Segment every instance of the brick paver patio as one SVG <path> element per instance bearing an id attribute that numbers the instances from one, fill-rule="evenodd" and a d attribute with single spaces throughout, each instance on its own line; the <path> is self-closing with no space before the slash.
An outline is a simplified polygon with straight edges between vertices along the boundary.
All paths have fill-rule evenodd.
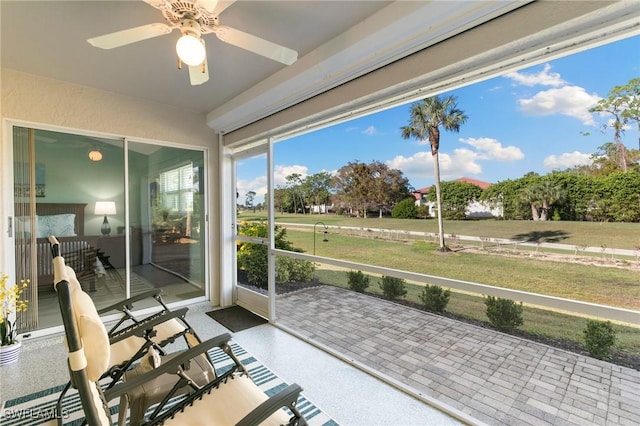
<path id="1" fill-rule="evenodd" d="M 295 330 L 309 339 L 338 351 L 344 355 L 395 380 L 420 393 L 470 415 L 481 423 L 493 425 L 640 425 L 640 372 L 634 370 L 432 314 L 362 294 L 333 287 L 321 286 L 279 296 L 277 300 L 278 323 Z"/>

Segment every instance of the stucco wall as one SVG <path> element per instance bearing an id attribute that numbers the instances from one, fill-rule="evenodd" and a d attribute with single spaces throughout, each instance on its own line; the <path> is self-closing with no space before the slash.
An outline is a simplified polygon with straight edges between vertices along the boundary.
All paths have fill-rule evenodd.
<path id="1" fill-rule="evenodd" d="M 11 135 L 5 125 L 7 119 L 25 123 L 34 127 L 53 126 L 69 133 L 80 132 L 95 132 L 111 136 L 126 137 L 143 141 L 152 141 L 209 148 L 209 194 L 211 213 L 218 211 L 217 194 L 218 159 L 217 134 L 207 126 L 205 115 L 145 101 L 108 92 L 2 68 L 0 72 L 1 94 L 0 112 L 2 116 L 0 123 L 2 142 L 0 146 L 0 162 L 2 166 L 0 190 L 0 211 L 2 234 L 0 248 L 0 271 L 7 272 L 12 270 L 12 239 L 7 236 L 9 208 L 12 204 L 12 177 L 8 170 L 11 164 Z M 217 215 L 211 214 L 209 225 L 209 232 L 211 244 L 211 259 L 217 259 Z M 219 269 L 215 263 L 211 265 L 212 272 Z"/>

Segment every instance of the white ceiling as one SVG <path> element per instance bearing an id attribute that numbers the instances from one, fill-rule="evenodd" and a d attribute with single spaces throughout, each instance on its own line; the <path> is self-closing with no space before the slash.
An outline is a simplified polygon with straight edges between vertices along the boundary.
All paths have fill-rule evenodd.
<path id="1" fill-rule="evenodd" d="M 296 50 L 300 59 L 290 67 L 220 41 L 212 34 L 206 35 L 210 80 L 200 86 L 190 86 L 187 68 L 178 71 L 174 44 L 180 34 L 177 30 L 170 34 L 109 50 L 92 47 L 86 40 L 96 36 L 156 22 L 164 22 L 161 12 L 140 0 L 116 1 L 21 1 L 1 0 L 0 4 L 1 26 L 2 67 L 114 92 L 208 115 L 209 125 L 221 131 L 228 131 L 334 87 L 472 26 L 483 22 L 529 2 L 407 1 L 235 1 L 219 15 L 221 23 Z"/>
<path id="2" fill-rule="evenodd" d="M 206 37 L 211 79 L 202 86 L 190 86 L 187 68 L 178 71 L 175 44 L 181 33 L 177 31 L 167 35 L 110 50 L 104 50 L 92 47 L 86 40 L 92 37 L 156 22 L 165 22 L 161 12 L 140 0 L 123 1 L 2 1 L 2 66 L 26 72 L 111 91 L 205 113 L 211 111 L 262 80 L 282 69 L 284 65 L 222 42 L 211 34 Z M 317 2 L 277 1 L 237 1 L 220 15 L 221 24 L 234 27 L 296 50 L 302 56 L 387 4 L 382 1 L 324 2 L 320 9 Z"/>

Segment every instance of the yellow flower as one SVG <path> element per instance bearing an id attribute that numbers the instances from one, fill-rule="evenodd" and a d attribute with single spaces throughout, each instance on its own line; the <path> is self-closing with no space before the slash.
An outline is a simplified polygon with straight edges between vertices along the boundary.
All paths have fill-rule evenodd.
<path id="1" fill-rule="evenodd" d="M 4 346 L 14 343 L 17 332 L 15 328 L 15 320 L 12 324 L 10 320 L 10 315 L 15 312 L 26 312 L 28 307 L 28 299 L 23 299 L 23 292 L 29 286 L 30 280 L 21 280 L 19 284 L 9 285 L 9 275 L 2 273 L 0 276 L 0 345 Z"/>

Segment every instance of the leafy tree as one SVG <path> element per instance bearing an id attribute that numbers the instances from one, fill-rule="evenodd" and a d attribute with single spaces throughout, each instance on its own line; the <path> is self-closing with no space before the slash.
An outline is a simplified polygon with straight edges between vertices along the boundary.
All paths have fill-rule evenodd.
<path id="1" fill-rule="evenodd" d="M 618 172 L 602 177 L 598 177 L 594 182 L 594 188 L 590 198 L 589 212 L 600 221 L 613 221 L 636 222 L 640 221 L 640 171 L 633 171 L 629 173 Z"/>
<path id="2" fill-rule="evenodd" d="M 362 208 L 364 211 L 364 217 L 366 217 L 368 205 L 370 204 L 369 196 L 370 188 L 373 186 L 372 177 L 366 164 L 356 160 L 340 168 L 333 178 L 332 183 L 336 190 L 340 200 L 348 205 L 351 209 L 355 208 L 357 210 Z"/>
<path id="3" fill-rule="evenodd" d="M 440 97 L 434 96 L 415 103 L 411 105 L 409 124 L 400 128 L 403 139 L 415 138 L 422 143 L 429 140 L 434 166 L 434 172 L 438 213 L 439 243 L 440 251 L 448 251 L 444 239 L 441 192 L 440 187 L 439 153 L 440 137 L 440 126 L 448 131 L 459 132 L 460 126 L 466 122 L 467 117 L 462 110 L 458 109 L 455 96 Z"/>
<path id="4" fill-rule="evenodd" d="M 616 86 L 610 90 L 608 97 L 600 100 L 595 106 L 590 109 L 590 112 L 594 112 L 607 113 L 613 116 L 613 120 L 603 126 L 603 131 L 608 128 L 612 128 L 614 132 L 614 141 L 617 153 L 617 162 L 620 168 L 623 172 L 627 172 L 627 161 L 626 148 L 620 140 L 625 128 L 631 121 L 635 121 L 640 132 L 640 78 L 633 78 L 626 85 Z M 640 139 L 639 141 L 639 150 L 640 148 Z"/>
<path id="5" fill-rule="evenodd" d="M 254 209 L 254 198 L 256 194 L 256 192 L 252 191 L 248 191 L 245 197 L 245 205 L 247 209 Z"/>
<path id="6" fill-rule="evenodd" d="M 481 197 L 483 191 L 479 186 L 466 182 L 462 182 L 450 181 L 441 183 L 442 199 L 442 214 L 445 219 L 461 220 L 466 218 L 466 211 L 467 207 L 472 201 L 477 200 Z M 429 191 L 426 198 L 430 201 L 434 201 L 433 191 Z"/>
<path id="7" fill-rule="evenodd" d="M 393 218 L 410 219 L 415 219 L 417 216 L 418 208 L 415 203 L 415 198 L 408 198 L 396 204 L 391 213 Z"/>
<path id="8" fill-rule="evenodd" d="M 373 185 L 370 189 L 370 201 L 377 206 L 379 211 L 379 217 L 382 217 L 384 209 L 391 209 L 395 204 L 409 196 L 412 190 L 406 177 L 404 177 L 401 171 L 397 169 L 390 169 L 386 164 L 376 161 L 368 165 L 372 177 Z"/>
<path id="9" fill-rule="evenodd" d="M 308 176 L 305 178 L 302 184 L 304 191 L 308 196 L 310 200 L 313 200 L 313 204 L 317 206 L 324 205 L 328 202 L 331 193 L 333 189 L 331 183 L 332 178 L 330 174 L 326 172 L 322 172 Z"/>
<path id="10" fill-rule="evenodd" d="M 378 208 L 381 212 L 392 207 L 397 202 L 409 196 L 411 192 L 411 188 L 407 180 L 398 169 L 392 169 L 380 162 L 374 162 L 367 164 L 354 161 L 339 169 L 332 181 L 338 199 L 347 204 L 352 208 L 364 210 L 364 217 L 367 217 L 367 212 L 372 208 Z"/>
<path id="11" fill-rule="evenodd" d="M 512 180 L 501 181 L 484 190 L 480 198 L 483 201 L 487 202 L 493 207 L 501 205 L 503 210 L 503 215 L 504 219 L 531 219 L 531 209 L 530 204 L 522 203 L 520 195 L 521 191 L 526 187 L 532 184 L 538 180 L 540 176 L 535 173 L 530 172 L 520 178 Z"/>
<path id="12" fill-rule="evenodd" d="M 299 201 L 300 206 L 303 214 L 305 214 L 305 203 L 304 196 L 301 185 L 302 183 L 302 175 L 297 173 L 293 173 L 285 177 L 287 183 L 291 192 L 291 196 L 293 201 L 294 213 L 297 213 L 297 202 Z"/>

